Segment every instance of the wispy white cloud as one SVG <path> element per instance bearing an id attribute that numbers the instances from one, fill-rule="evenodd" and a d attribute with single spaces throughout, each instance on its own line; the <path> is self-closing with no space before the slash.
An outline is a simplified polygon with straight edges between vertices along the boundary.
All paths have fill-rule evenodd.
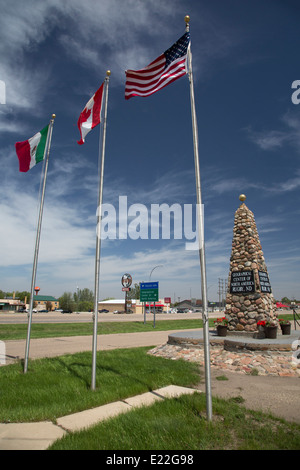
<path id="1" fill-rule="evenodd" d="M 275 184 L 272 188 L 272 191 L 285 192 L 293 191 L 299 188 L 300 188 L 300 169 L 299 169 L 295 171 L 295 176 L 285 181 L 281 182 L 275 186 Z"/>
<path id="2" fill-rule="evenodd" d="M 36 49 L 34 48 L 44 40 L 51 29 L 51 15 L 48 14 L 50 6 L 48 2 L 39 2 L 35 0 L 31 0 L 26 3 L 26 8 L 21 7 L 21 3 L 17 0 L 1 5 L 0 28 L 0 53 L 1 57 L 0 72 L 0 78 L 6 82 L 6 100 L 5 113 L 10 112 L 14 109 L 27 109 L 31 107 L 35 107 L 40 101 L 44 84 L 49 78 L 49 69 L 46 62 L 42 61 L 39 67 L 28 66 L 30 63 L 30 53 Z M 36 113 L 38 108 L 35 108 Z"/>
<path id="3" fill-rule="evenodd" d="M 290 135 L 282 131 L 277 131 L 273 130 L 264 132 L 263 131 L 257 132 L 248 129 L 250 139 L 259 146 L 262 150 L 273 150 L 278 148 L 282 148 L 284 144 L 290 141 L 291 137 Z"/>
<path id="4" fill-rule="evenodd" d="M 23 122 L 22 123 L 11 120 L 10 121 L 4 122 L 1 123 L 0 128 L 0 132 L 2 133 L 6 133 L 8 134 L 13 133 L 24 134 L 27 130 L 28 132 L 27 124 Z M 1 117 L 1 112 L 0 115 Z"/>
<path id="5" fill-rule="evenodd" d="M 39 64 L 35 66 L 31 61 L 31 54 L 36 52 L 40 46 L 45 46 L 47 40 L 55 29 L 55 47 L 58 54 L 66 57 L 74 63 L 80 64 L 85 68 L 99 71 L 99 63 L 104 73 L 107 68 L 113 71 L 114 83 L 118 85 L 124 82 L 124 70 L 143 67 L 171 45 L 170 40 L 175 41 L 184 28 L 184 22 L 182 17 L 182 30 L 174 34 L 174 20 L 181 8 L 181 2 L 177 0 L 170 2 L 160 2 L 159 7 L 156 0 L 139 1 L 129 0 L 122 2 L 118 0 L 103 0 L 97 2 L 93 0 L 65 2 L 54 0 L 28 0 L 24 9 L 22 0 L 14 0 L 1 5 L 0 32 L 0 53 L 1 57 L 0 78 L 7 83 L 7 108 L 34 109 L 36 113 L 43 98 L 47 82 L 47 94 L 56 83 L 55 70 L 49 61 L 39 53 Z M 233 38 L 231 32 L 223 27 L 204 10 L 204 19 L 200 19 L 203 37 L 197 50 L 201 72 L 204 73 L 208 61 L 215 57 L 225 56 L 237 44 L 237 38 Z"/>
<path id="6" fill-rule="evenodd" d="M 78 212 L 78 208 L 69 206 L 54 198 L 46 197 L 42 229 L 40 261 L 54 264 L 74 258 L 81 258 L 86 255 L 87 251 L 93 247 L 95 236 L 90 226 L 85 227 L 82 221 L 82 214 Z M 0 210 L 5 222 L 0 233 L 0 257 L 2 266 L 14 266 L 32 263 L 33 250 L 36 231 L 37 212 L 39 203 L 37 193 L 25 194 L 15 188 L 15 191 L 5 195 L 4 191 L 0 190 L 1 197 Z"/>
<path id="7" fill-rule="evenodd" d="M 300 185 L 300 169 L 295 169 L 293 177 L 283 180 L 282 175 L 278 175 L 278 182 L 273 177 L 272 182 L 259 180 L 248 179 L 245 177 L 236 177 L 228 176 L 227 178 L 226 172 L 223 171 L 221 176 L 218 169 L 213 170 L 213 177 L 206 181 L 209 190 L 206 197 L 208 200 L 211 194 L 224 194 L 232 191 L 233 186 L 237 192 L 244 192 L 250 189 L 257 189 L 266 194 L 277 193 L 283 193 L 293 191 L 298 189 Z"/>
<path id="8" fill-rule="evenodd" d="M 285 126 L 279 130 L 272 130 L 254 131 L 250 125 L 247 129 L 245 129 L 247 133 L 250 140 L 263 150 L 270 151 L 284 148 L 286 145 L 295 147 L 300 153 L 300 138 L 299 136 L 300 120 L 299 116 L 293 112 L 289 111 L 282 116 L 281 121 Z"/>
<path id="9" fill-rule="evenodd" d="M 55 70 L 51 71 L 46 57 L 39 56 L 39 63 L 34 68 L 31 61 L 31 53 L 35 53 L 55 29 L 56 42 L 55 47 L 61 46 L 60 54 L 64 53 L 77 63 L 81 62 L 83 66 L 98 70 L 100 63 L 103 67 L 116 69 L 116 78 L 124 80 L 124 68 L 135 66 L 137 57 L 145 57 L 147 47 L 142 45 L 140 37 L 151 33 L 157 39 L 168 32 L 166 17 L 172 18 L 173 10 L 169 8 L 167 4 L 161 4 L 157 13 L 154 1 L 140 2 L 129 0 L 122 2 L 111 0 L 103 0 L 99 2 L 88 0 L 83 3 L 78 0 L 70 2 L 60 2 L 56 0 L 27 0 L 25 9 L 21 0 L 15 0 L 1 4 L 0 31 L 0 54 L 1 58 L 0 77 L 7 85 L 7 106 L 11 106 L 25 109 L 34 107 L 42 97 L 46 83 L 49 91 L 51 80 L 55 83 Z M 133 63 L 125 63 L 125 57 L 134 59 Z"/>

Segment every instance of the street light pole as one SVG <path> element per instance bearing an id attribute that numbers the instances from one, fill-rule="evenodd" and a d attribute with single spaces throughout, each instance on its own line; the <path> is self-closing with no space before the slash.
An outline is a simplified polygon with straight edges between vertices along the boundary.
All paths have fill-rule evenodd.
<path id="1" fill-rule="evenodd" d="M 163 265 L 158 265 L 154 267 L 151 271 L 149 276 L 149 280 L 150 282 L 151 278 L 152 273 L 156 268 L 163 267 Z"/>

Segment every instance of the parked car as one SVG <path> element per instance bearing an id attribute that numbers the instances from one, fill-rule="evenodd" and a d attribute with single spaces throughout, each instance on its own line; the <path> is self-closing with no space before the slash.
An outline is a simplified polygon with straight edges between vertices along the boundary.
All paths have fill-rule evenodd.
<path id="1" fill-rule="evenodd" d="M 105 309 L 102 309 L 98 312 L 101 313 L 109 313 L 109 310 Z"/>

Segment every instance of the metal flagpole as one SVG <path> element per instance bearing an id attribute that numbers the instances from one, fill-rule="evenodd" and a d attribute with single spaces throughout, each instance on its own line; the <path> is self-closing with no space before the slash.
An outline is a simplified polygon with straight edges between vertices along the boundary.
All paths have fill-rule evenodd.
<path id="1" fill-rule="evenodd" d="M 211 376 L 210 363 L 209 323 L 208 312 L 207 289 L 205 253 L 204 236 L 203 211 L 201 189 L 198 143 L 198 134 L 196 112 L 195 107 L 194 90 L 192 66 L 192 58 L 190 44 L 188 50 L 188 58 L 190 90 L 191 109 L 192 119 L 195 169 L 198 214 L 198 229 L 200 266 L 201 270 L 202 288 L 202 316 L 203 322 L 204 344 L 205 373 L 207 419 L 211 422 L 212 416 Z M 186 15 L 185 20 L 187 33 L 189 30 L 189 25 L 190 17 Z"/>
<path id="2" fill-rule="evenodd" d="M 32 276 L 31 287 L 30 304 L 28 318 L 28 326 L 25 353 L 24 369 L 24 373 L 27 373 L 28 367 L 28 362 L 31 330 L 34 288 L 36 280 L 36 276 L 38 257 L 42 219 L 44 202 L 46 183 L 50 150 L 54 120 L 56 116 L 55 114 L 52 114 L 52 118 L 50 121 L 46 142 L 44 154 L 44 158 L 46 154 L 43 185 L 42 190 L 40 206 L 38 222 L 36 238 Z"/>
<path id="3" fill-rule="evenodd" d="M 91 389 L 95 391 L 96 385 L 96 366 L 97 344 L 98 309 L 99 291 L 100 262 L 101 236 L 101 223 L 102 219 L 101 214 L 102 210 L 103 188 L 104 165 L 105 153 L 105 142 L 106 134 L 107 114 L 108 90 L 110 71 L 108 70 L 106 74 L 105 83 L 105 96 L 104 109 L 103 128 L 102 139 L 101 162 L 100 177 L 98 201 L 97 216 L 97 226 L 96 245 L 95 268 L 95 284 L 94 313 L 93 318 L 94 322 L 93 333 L 92 358 L 92 370 Z M 100 131 L 99 146 L 99 155 L 100 153 L 100 143 L 101 133 Z"/>

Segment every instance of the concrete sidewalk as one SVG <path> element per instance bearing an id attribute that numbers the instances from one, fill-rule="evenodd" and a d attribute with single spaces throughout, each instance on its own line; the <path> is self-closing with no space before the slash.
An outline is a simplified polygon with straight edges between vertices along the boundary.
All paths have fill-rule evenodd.
<path id="1" fill-rule="evenodd" d="M 69 432 L 78 431 L 87 428 L 119 414 L 141 406 L 148 406 L 152 404 L 156 401 L 160 401 L 166 398 L 176 397 L 185 394 L 191 394 L 199 392 L 199 390 L 171 385 L 162 388 L 120 401 L 115 402 L 91 409 L 58 418 L 56 425 L 49 421 L 34 423 L 12 423 L 4 424 L 0 423 L 0 450 L 45 450 L 56 440 L 61 438 Z"/>
<path id="2" fill-rule="evenodd" d="M 66 354 L 72 354 L 85 351 L 92 351 L 92 336 L 73 336 L 69 337 L 46 338 L 40 339 L 31 339 L 30 344 L 29 359 L 34 359 L 48 357 L 53 357 Z M 120 348 L 127 348 L 147 346 L 157 346 L 167 342 L 169 334 L 177 332 L 179 330 L 157 331 L 155 329 L 149 332 L 125 333 L 102 335 L 97 335 L 97 350 L 106 350 Z M 6 363 L 11 363 L 18 359 L 24 359 L 25 353 L 25 340 L 11 340 L 5 341 L 6 353 Z M 184 331 L 196 331 L 194 329 Z"/>

